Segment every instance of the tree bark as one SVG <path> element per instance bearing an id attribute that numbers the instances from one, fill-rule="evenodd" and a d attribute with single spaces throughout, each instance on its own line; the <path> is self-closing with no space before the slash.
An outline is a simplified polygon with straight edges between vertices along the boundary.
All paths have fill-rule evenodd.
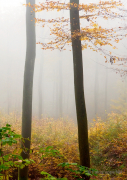
<path id="1" fill-rule="evenodd" d="M 80 164 L 89 168 L 90 166 L 89 145 L 88 142 L 88 133 L 87 116 L 85 104 L 84 93 L 83 78 L 83 74 L 82 55 L 82 51 L 80 35 L 76 35 L 76 32 L 80 32 L 79 12 L 78 8 L 79 2 L 79 0 L 70 0 L 70 14 L 71 32 L 72 46 L 73 54 L 73 58 L 74 76 L 74 81 L 75 95 L 76 111 L 77 115 L 78 131 L 79 152 L 80 154 Z M 74 3 L 77 6 L 73 6 Z M 85 177 L 85 179 L 90 179 L 86 177 Z M 75 33 L 75 37 L 74 35 Z"/>
<path id="2" fill-rule="evenodd" d="M 21 155 L 23 158 L 24 159 L 28 159 L 29 157 L 30 148 L 31 132 L 32 111 L 32 97 L 33 85 L 33 81 L 34 67 L 36 51 L 35 32 L 35 24 L 34 20 L 35 16 L 35 12 L 32 11 L 31 7 L 27 6 L 26 9 L 26 37 L 27 41 L 26 50 L 26 57 L 24 74 L 24 78 L 23 97 L 22 116 L 22 137 L 25 138 L 29 138 L 29 140 L 25 140 L 25 141 L 24 145 L 26 149 L 27 147 L 27 151 L 22 151 Z M 26 165 L 25 168 L 19 170 L 19 180 L 27 180 L 28 178 L 28 168 Z M 26 4 L 28 4 L 30 1 L 31 6 L 33 4 L 35 4 L 35 0 L 26 0 Z"/>

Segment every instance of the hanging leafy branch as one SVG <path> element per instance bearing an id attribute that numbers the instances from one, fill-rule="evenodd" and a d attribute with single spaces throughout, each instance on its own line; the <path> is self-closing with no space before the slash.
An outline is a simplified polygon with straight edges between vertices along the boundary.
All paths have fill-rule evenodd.
<path id="1" fill-rule="evenodd" d="M 80 3 L 78 7 L 82 14 L 80 17 L 81 23 L 81 31 L 79 32 L 75 32 L 73 33 L 73 37 L 79 36 L 81 38 L 82 42 L 82 50 L 85 49 L 89 48 L 96 52 L 100 51 L 104 53 L 104 56 L 107 63 L 107 56 L 109 56 L 111 61 L 114 62 L 126 59 L 121 57 L 113 56 L 111 51 L 106 51 L 101 47 L 104 46 L 110 46 L 114 49 L 116 49 L 116 46 L 113 46 L 114 42 L 117 43 L 121 40 L 127 36 L 127 33 L 125 33 L 125 27 L 120 27 L 120 26 L 113 28 L 104 28 L 97 23 L 97 19 L 99 18 L 103 18 L 104 20 L 120 18 L 124 18 L 126 16 L 121 14 L 120 10 L 123 7 L 121 1 L 117 2 L 113 0 L 111 1 L 100 1 L 99 3 L 81 4 Z M 45 50 L 49 49 L 52 50 L 57 49 L 62 50 L 66 50 L 65 44 L 66 45 L 70 45 L 71 43 L 71 39 L 70 22 L 70 18 L 59 17 L 55 19 L 47 19 L 49 20 L 37 18 L 35 20 L 36 23 L 42 23 L 42 27 L 44 27 L 48 24 L 51 23 L 50 30 L 50 34 L 52 38 L 49 42 L 45 43 L 41 42 L 36 43 L 42 45 L 42 49 Z M 32 10 L 36 12 L 40 12 L 45 10 L 47 11 L 51 11 L 55 10 L 59 11 L 64 10 L 70 10 L 70 5 L 75 6 L 76 8 L 77 4 L 69 3 L 62 3 L 58 1 L 57 2 L 51 1 L 49 1 L 49 0 L 42 3 L 32 5 L 28 2 L 27 6 L 31 6 Z M 84 21 L 89 22 L 89 26 L 84 26 Z M 116 9 L 117 6 L 119 9 Z"/>

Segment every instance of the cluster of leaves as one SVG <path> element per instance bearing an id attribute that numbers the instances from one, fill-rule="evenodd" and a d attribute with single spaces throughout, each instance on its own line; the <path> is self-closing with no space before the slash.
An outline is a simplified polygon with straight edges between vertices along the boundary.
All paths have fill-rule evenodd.
<path id="1" fill-rule="evenodd" d="M 13 131 L 11 130 L 11 126 L 8 124 L 5 125 L 7 126 L 0 128 L 0 179 L 9 180 L 7 179 L 11 178 L 10 173 L 10 171 L 14 170 L 18 168 L 22 168 L 21 169 L 25 166 L 29 165 L 30 163 L 34 162 L 33 160 L 29 159 L 30 160 L 26 159 L 24 161 L 20 155 L 21 150 L 16 147 L 14 150 L 12 144 L 17 144 L 17 139 L 20 140 L 21 138 L 21 136 L 17 134 Z M 9 150 L 8 148 L 9 145 Z M 11 146 L 11 150 L 10 148 Z"/>
<path id="2" fill-rule="evenodd" d="M 51 1 L 47 0 L 47 1 L 38 4 L 32 5 L 29 3 L 25 6 L 28 6 L 32 8 L 35 12 L 47 11 L 51 11 L 55 10 L 59 11 L 64 10 L 70 10 L 70 7 L 77 7 L 81 13 L 80 17 L 81 21 L 81 31 L 79 32 L 75 32 L 71 36 L 70 24 L 70 19 L 68 18 L 60 17 L 53 19 L 51 16 L 51 19 L 41 19 L 39 18 L 35 19 L 36 24 L 37 23 L 41 23 L 43 28 L 44 27 L 50 23 L 50 26 L 48 26 L 50 29 L 50 36 L 52 36 L 52 40 L 46 43 L 42 42 L 37 43 L 42 45 L 42 49 L 45 50 L 49 49 L 52 50 L 57 49 L 62 50 L 66 50 L 65 45 L 70 45 L 72 36 L 78 36 L 81 38 L 82 42 L 82 49 L 90 48 L 94 51 L 98 52 L 99 51 L 103 52 L 107 63 L 107 56 L 111 56 L 112 52 L 110 50 L 107 54 L 107 51 L 103 49 L 102 50 L 102 46 L 106 46 L 107 45 L 112 46 L 113 49 L 116 49 L 116 46 L 112 45 L 113 41 L 117 43 L 125 37 L 127 36 L 124 25 L 120 27 L 120 26 L 108 28 L 109 27 L 106 28 L 99 24 L 99 21 L 96 19 L 102 18 L 105 20 L 117 18 L 120 19 L 126 17 L 125 11 L 122 11 L 119 7 L 123 6 L 121 2 L 113 1 L 100 1 L 99 3 L 79 4 L 79 6 L 75 3 L 68 3 L 56 1 Z M 121 57 L 119 57 L 112 55 L 114 62 L 122 60 L 125 60 Z M 90 22 L 88 23 L 84 22 L 84 20 Z M 83 25 L 86 24 L 86 26 Z"/>
<path id="3" fill-rule="evenodd" d="M 67 163 L 63 163 L 59 164 L 59 166 L 66 167 L 67 170 L 75 174 L 71 176 L 75 177 L 73 179 L 81 180 L 85 178 L 85 176 L 97 176 L 97 170 L 92 168 L 88 168 L 77 164 L 78 163 L 71 163 L 65 162 Z M 75 166 L 75 170 L 74 168 Z"/>

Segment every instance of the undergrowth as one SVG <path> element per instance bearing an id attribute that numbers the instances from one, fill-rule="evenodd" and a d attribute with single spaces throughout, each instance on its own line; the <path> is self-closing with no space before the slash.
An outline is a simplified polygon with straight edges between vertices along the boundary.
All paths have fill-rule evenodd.
<path id="1" fill-rule="evenodd" d="M 32 132 L 31 153 L 30 158 L 36 163 L 29 163 L 29 179 L 37 179 L 39 176 L 41 179 L 42 175 L 41 176 L 40 172 L 45 172 L 56 178 L 63 179 L 61 178 L 66 178 L 70 180 L 76 179 L 76 176 L 74 179 L 75 171 L 77 171 L 77 166 L 71 166 L 71 163 L 75 163 L 79 164 L 79 157 L 77 135 L 77 128 L 73 121 L 65 119 L 59 119 L 55 120 L 51 118 L 43 118 L 40 120 L 33 118 L 32 128 Z M 119 114 L 111 113 L 105 122 L 100 119 L 94 120 L 89 129 L 89 140 L 91 163 L 91 167 L 98 170 L 98 177 L 91 177 L 91 179 L 101 179 L 105 180 L 107 179 L 122 180 L 127 179 L 127 113 Z M 1 114 L 0 115 L 0 127 L 4 126 L 8 123 L 12 125 L 13 130 L 20 135 L 21 127 L 21 117 L 16 115 L 14 112 L 9 115 Z M 69 163 L 72 170 L 73 171 L 69 171 L 67 167 L 57 165 L 65 162 Z M 17 177 L 17 169 L 9 172 L 13 180 Z M 21 150 L 18 142 L 13 149 L 6 147 L 5 152 L 12 151 L 16 148 Z"/>

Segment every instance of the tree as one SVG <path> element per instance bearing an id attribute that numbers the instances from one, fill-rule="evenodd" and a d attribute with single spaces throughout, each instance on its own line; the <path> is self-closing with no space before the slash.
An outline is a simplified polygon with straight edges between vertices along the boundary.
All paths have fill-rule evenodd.
<path id="1" fill-rule="evenodd" d="M 80 160 L 80 164 L 85 166 L 90 167 L 89 153 L 88 140 L 87 117 L 85 103 L 84 95 L 83 78 L 82 55 L 82 49 L 89 48 L 97 52 L 102 51 L 107 62 L 107 56 L 111 57 L 112 52 L 106 53 L 102 48 L 102 46 L 110 45 L 115 49 L 116 47 L 111 44 L 111 38 L 117 43 L 124 37 L 126 37 L 126 34 L 118 34 L 117 32 L 121 30 L 121 27 L 115 28 L 104 28 L 100 26 L 95 20 L 99 17 L 106 19 L 111 18 L 111 19 L 116 18 L 123 17 L 114 11 L 117 6 L 121 6 L 121 2 L 111 1 L 112 2 L 106 1 L 107 2 L 101 1 L 97 4 L 92 3 L 88 5 L 89 4 L 79 4 L 79 0 L 70 0 L 70 3 L 65 4 L 65 3 L 56 2 L 52 1 L 47 1 L 31 7 L 35 9 L 35 13 L 44 10 L 48 10 L 46 11 L 57 9 L 59 12 L 61 9 L 70 10 L 70 21 L 68 17 L 66 20 L 64 17 L 60 18 L 47 20 L 43 19 L 36 19 L 36 22 L 42 22 L 44 27 L 48 23 L 52 23 L 54 28 L 50 27 L 51 33 L 50 35 L 53 35 L 54 40 L 49 41 L 48 43 L 39 42 L 37 43 L 43 45 L 42 49 L 48 49 L 55 50 L 53 49 L 66 50 L 64 45 L 68 45 L 72 42 L 73 57 L 74 67 L 74 75 L 75 95 L 76 109 L 77 113 L 79 144 Z M 80 28 L 79 22 L 79 18 L 89 22 L 89 26 L 83 27 Z M 79 17 L 79 10 L 83 10 L 83 15 Z M 113 61 L 119 60 L 119 58 L 113 56 Z M 71 31 L 68 27 L 69 22 L 70 22 L 71 26 Z M 82 40 L 82 45 L 81 43 Z"/>
<path id="2" fill-rule="evenodd" d="M 59 101 L 59 117 L 62 117 L 63 115 L 63 110 L 62 112 L 63 106 L 63 97 L 62 93 L 63 87 L 63 83 L 62 70 L 62 59 L 59 59 L 59 65 L 58 66 L 59 70 L 58 75 L 59 81 L 58 79 L 59 85 L 59 99 L 58 97 Z"/>
<path id="3" fill-rule="evenodd" d="M 80 32 L 79 12 L 78 5 L 79 7 L 79 0 L 70 0 L 71 7 L 70 10 L 70 15 L 71 33 L 72 42 L 73 58 L 74 77 L 75 99 L 76 105 L 77 118 L 78 126 L 78 138 L 79 146 L 80 160 L 80 164 L 87 167 L 90 167 L 89 144 L 88 143 L 88 133 L 87 116 L 85 104 L 84 94 L 83 79 L 83 74 L 82 55 L 82 51 L 80 35 L 79 36 L 75 36 L 75 32 Z M 75 7 L 74 5 L 75 3 Z"/>
<path id="4" fill-rule="evenodd" d="M 39 104 L 38 102 L 39 108 L 39 119 L 41 120 L 42 116 L 42 112 L 43 110 L 42 111 L 43 107 L 42 101 L 43 99 L 42 90 L 44 87 L 42 89 L 42 85 L 43 81 L 42 83 L 43 77 L 43 68 L 44 62 L 43 64 L 44 59 L 41 58 L 40 61 L 39 77 L 38 90 L 38 94 Z"/>
<path id="5" fill-rule="evenodd" d="M 98 3 L 83 4 L 79 4 L 79 10 L 83 12 L 83 14 L 79 16 L 83 23 L 81 23 L 81 31 L 77 33 L 79 34 L 80 32 L 82 43 L 82 50 L 85 49 L 89 48 L 92 50 L 104 55 L 105 61 L 106 62 L 110 62 L 111 64 L 122 61 L 126 61 L 127 59 L 126 57 L 122 57 L 122 55 L 118 56 L 117 56 L 110 51 L 112 50 L 107 50 L 101 47 L 104 46 L 110 46 L 114 49 L 118 49 L 117 48 L 113 43 L 117 43 L 121 40 L 127 36 L 126 29 L 126 28 L 124 24 L 120 26 L 119 27 L 119 22 L 117 27 L 106 28 L 99 24 L 98 18 L 100 18 L 106 20 L 110 19 L 112 20 L 117 18 L 118 19 L 124 19 L 126 16 L 127 18 L 126 14 L 127 10 L 122 8 L 123 6 L 121 2 L 119 1 L 111 0 L 113 1 L 101 1 Z M 63 17 L 61 18 L 59 17 L 55 19 L 49 19 L 49 20 L 37 18 L 36 21 L 38 23 L 43 23 L 42 27 L 45 27 L 45 25 L 50 23 L 53 24 L 53 28 L 50 28 L 51 31 L 50 35 L 53 35 L 54 40 L 52 40 L 47 43 L 38 42 L 38 44 L 40 44 L 43 46 L 42 49 L 48 49 L 55 50 L 53 49 L 66 50 L 64 45 L 69 45 L 71 42 L 70 30 L 67 26 L 68 23 L 69 25 L 69 18 L 65 18 Z M 44 10 L 51 11 L 55 9 L 58 11 L 65 9 L 63 10 L 70 10 L 70 3 L 60 3 L 59 1 L 53 2 L 55 1 L 46 0 L 48 1 L 41 3 L 37 4 L 32 8 L 35 8 L 35 12 L 39 12 Z M 118 68 L 111 68 L 120 73 L 123 74 L 123 70 L 121 70 Z M 84 20 L 89 21 L 89 25 L 84 27 Z M 126 73 L 125 70 L 124 73 Z"/>
<path id="6" fill-rule="evenodd" d="M 31 12 L 31 9 L 28 5 L 26 8 L 26 36 L 27 40 L 26 51 L 26 57 L 25 66 L 24 77 L 23 96 L 22 115 L 22 137 L 25 138 L 25 142 L 23 143 L 22 148 L 26 147 L 24 148 L 26 149 L 22 151 L 21 155 L 23 158 L 24 159 L 28 159 L 29 157 L 30 148 L 31 132 L 32 111 L 32 97 L 33 81 L 34 67 L 36 50 L 35 33 L 35 24 L 34 20 L 35 16 L 35 11 Z M 25 168 L 19 170 L 19 180 L 27 180 L 28 178 L 28 168 L 26 165 Z M 35 4 L 35 0 L 26 0 L 27 5 L 30 1 L 31 4 Z"/>

